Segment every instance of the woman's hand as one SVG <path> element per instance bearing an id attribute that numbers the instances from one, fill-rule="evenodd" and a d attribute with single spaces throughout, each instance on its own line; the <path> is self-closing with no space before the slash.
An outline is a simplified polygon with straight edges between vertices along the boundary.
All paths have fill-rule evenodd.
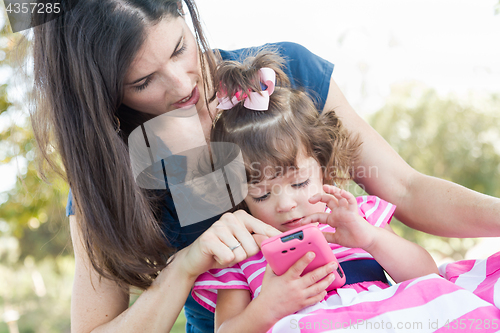
<path id="1" fill-rule="evenodd" d="M 208 229 L 192 244 L 179 252 L 183 252 L 183 263 L 187 273 L 192 276 L 196 276 L 212 268 L 221 268 L 230 266 L 247 258 L 255 254 L 260 250 L 259 245 L 262 240 L 281 233 L 281 232 L 267 224 L 264 223 L 242 210 L 231 213 L 226 213 Z M 242 244 L 233 250 L 229 248 L 239 245 Z"/>
<path id="2" fill-rule="evenodd" d="M 323 233 L 328 242 L 333 243 L 352 248 L 359 248 L 366 249 L 370 247 L 375 240 L 375 236 L 374 227 L 359 215 L 357 202 L 355 198 L 351 193 L 333 186 L 327 185 L 323 185 L 324 194 L 317 194 L 310 198 L 309 202 L 314 204 L 320 201 L 326 203 L 332 213 L 318 213 L 310 215 L 303 220 L 302 224 L 307 224 L 313 222 L 318 222 L 328 224 L 336 229 L 334 233 Z"/>
<path id="3" fill-rule="evenodd" d="M 308 252 L 293 265 L 282 276 L 277 276 L 268 264 L 263 279 L 261 291 L 257 298 L 253 301 L 260 303 L 267 310 L 262 315 L 267 316 L 276 321 L 299 310 L 323 300 L 327 292 L 324 290 L 334 281 L 334 274 L 332 273 L 337 267 L 337 263 L 330 263 L 320 267 L 302 276 L 301 275 L 309 263 L 313 260 L 315 256 L 314 252 Z"/>

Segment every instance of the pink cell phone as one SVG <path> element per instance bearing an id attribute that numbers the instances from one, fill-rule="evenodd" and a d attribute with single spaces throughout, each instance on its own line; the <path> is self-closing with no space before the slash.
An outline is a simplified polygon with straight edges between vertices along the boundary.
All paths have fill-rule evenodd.
<path id="1" fill-rule="evenodd" d="M 287 271 L 294 263 L 308 252 L 314 252 L 316 255 L 312 262 L 306 267 L 302 274 L 302 276 L 319 267 L 331 262 L 338 262 L 330 247 L 319 228 L 315 225 L 309 224 L 270 238 L 262 242 L 261 249 L 267 261 L 270 265 L 276 275 L 281 275 Z M 346 282 L 346 278 L 342 268 L 338 264 L 338 269 L 334 272 L 335 278 L 331 285 L 325 290 L 329 291 L 343 286 Z"/>

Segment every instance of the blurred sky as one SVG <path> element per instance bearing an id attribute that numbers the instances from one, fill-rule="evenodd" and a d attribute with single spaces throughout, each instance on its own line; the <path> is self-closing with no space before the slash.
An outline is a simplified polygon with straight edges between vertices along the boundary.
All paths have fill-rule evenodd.
<path id="1" fill-rule="evenodd" d="M 198 1 L 199 11 L 207 29 L 212 47 L 228 49 L 259 45 L 269 42 L 282 41 L 292 41 L 302 44 L 312 51 L 335 64 L 334 78 L 359 114 L 366 114 L 378 110 L 383 104 L 392 84 L 406 80 L 419 80 L 445 94 L 451 92 L 462 94 L 470 90 L 485 92 L 500 92 L 500 15 L 494 15 L 496 0 L 312 0 L 305 1 L 291 0 L 254 0 L 250 1 L 220 0 Z M 365 95 L 361 94 L 363 82 L 365 86 Z"/>
<path id="2" fill-rule="evenodd" d="M 494 15 L 496 0 L 305 0 L 198 0 L 197 4 L 212 48 L 230 49 L 261 45 L 268 42 L 289 41 L 300 43 L 319 55 L 335 64 L 334 78 L 356 110 L 363 116 L 380 109 L 390 92 L 390 85 L 407 80 L 419 80 L 443 94 L 453 93 L 463 95 L 470 91 L 483 92 L 500 92 L 500 15 Z M 0 167 L 0 192 L 12 186 L 16 169 Z"/>

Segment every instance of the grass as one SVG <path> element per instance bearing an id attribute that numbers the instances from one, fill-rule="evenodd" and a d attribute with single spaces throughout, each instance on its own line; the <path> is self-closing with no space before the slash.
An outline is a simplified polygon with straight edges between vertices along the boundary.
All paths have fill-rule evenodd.
<path id="1" fill-rule="evenodd" d="M 185 332 L 186 318 L 184 314 L 184 310 L 183 308 L 179 315 L 170 332 L 171 333 L 183 333 Z M 132 294 L 130 300 L 129 306 L 131 306 L 140 295 L 140 292 L 136 291 L 138 293 L 136 294 Z"/>
<path id="2" fill-rule="evenodd" d="M 175 323 L 170 332 L 173 333 L 184 333 L 185 331 L 186 319 L 184 314 L 184 310 L 182 310 L 177 319 Z"/>

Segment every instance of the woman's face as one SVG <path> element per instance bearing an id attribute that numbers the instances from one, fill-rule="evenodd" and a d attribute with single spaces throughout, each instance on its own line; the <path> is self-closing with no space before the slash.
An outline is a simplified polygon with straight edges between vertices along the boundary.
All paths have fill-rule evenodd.
<path id="1" fill-rule="evenodd" d="M 200 64 L 198 56 L 198 48 L 193 35 L 183 18 L 169 16 L 146 30 L 147 36 L 143 45 L 138 52 L 125 77 L 124 98 L 123 103 L 136 110 L 155 115 L 159 115 L 176 109 L 189 108 L 196 105 L 199 112 L 204 106 L 204 95 Z"/>

